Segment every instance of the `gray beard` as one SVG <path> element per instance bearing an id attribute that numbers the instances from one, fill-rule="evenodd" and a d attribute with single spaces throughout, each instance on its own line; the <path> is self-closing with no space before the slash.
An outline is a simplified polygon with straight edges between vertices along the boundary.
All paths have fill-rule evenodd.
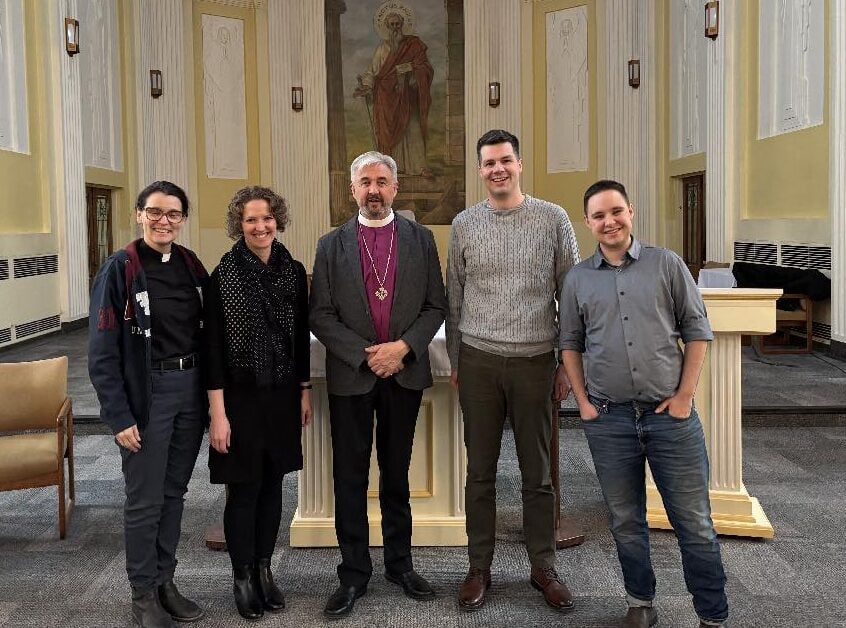
<path id="1" fill-rule="evenodd" d="M 393 32 L 389 32 L 387 42 L 389 46 L 392 51 L 397 49 L 399 45 L 405 37 L 402 32 L 397 33 Z"/>

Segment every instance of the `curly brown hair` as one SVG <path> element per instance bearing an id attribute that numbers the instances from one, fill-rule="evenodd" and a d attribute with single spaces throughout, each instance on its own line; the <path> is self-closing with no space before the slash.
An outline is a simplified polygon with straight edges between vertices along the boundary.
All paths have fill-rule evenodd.
<path id="1" fill-rule="evenodd" d="M 285 228 L 289 221 L 288 208 L 286 200 L 270 188 L 259 186 L 247 186 L 237 191 L 231 200 L 226 213 L 226 227 L 227 235 L 233 239 L 239 238 L 243 233 L 241 225 L 245 205 L 252 200 L 263 200 L 267 202 L 271 213 L 275 218 L 278 232 L 284 232 Z"/>

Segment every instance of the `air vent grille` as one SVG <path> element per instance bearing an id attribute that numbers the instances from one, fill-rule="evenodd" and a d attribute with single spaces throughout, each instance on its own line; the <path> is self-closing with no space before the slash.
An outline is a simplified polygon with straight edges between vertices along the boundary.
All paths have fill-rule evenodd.
<path id="1" fill-rule="evenodd" d="M 16 279 L 58 272 L 58 256 L 54 254 L 49 255 L 19 258 L 14 259 L 14 276 Z"/>
<path id="2" fill-rule="evenodd" d="M 778 260 L 778 244 L 770 242 L 734 242 L 734 255 L 735 261 L 764 264 L 777 264 Z"/>
<path id="3" fill-rule="evenodd" d="M 9 259 L 0 259 L 0 280 L 7 280 L 9 277 Z"/>
<path id="4" fill-rule="evenodd" d="M 0 344 L 2 344 L 11 342 L 11 328 L 0 329 Z"/>
<path id="5" fill-rule="evenodd" d="M 60 328 L 60 316 L 57 314 L 52 316 L 32 321 L 15 326 L 15 336 L 17 340 L 31 335 L 46 331 Z"/>

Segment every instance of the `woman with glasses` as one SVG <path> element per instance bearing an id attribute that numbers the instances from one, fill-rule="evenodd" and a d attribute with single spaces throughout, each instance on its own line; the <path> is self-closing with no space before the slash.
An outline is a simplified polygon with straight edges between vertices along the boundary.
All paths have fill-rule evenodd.
<path id="1" fill-rule="evenodd" d="M 126 496 L 124 514 L 126 568 L 132 591 L 132 614 L 140 626 L 160 628 L 201 619 L 204 611 L 194 602 L 182 596 L 173 582 L 185 493 L 197 457 L 207 419 L 207 402 L 198 366 L 202 323 L 202 294 L 208 275 L 195 253 L 174 243 L 186 220 L 190 204 L 184 191 L 173 183 L 158 180 L 141 191 L 136 202 L 136 219 L 144 235 L 111 256 L 101 267 L 92 286 L 89 325 L 89 374 L 101 404 L 101 417 L 112 429 L 121 454 Z"/>
<path id="2" fill-rule="evenodd" d="M 276 612 L 285 609 L 285 600 L 271 573 L 271 560 L 281 520 L 283 474 L 302 468 L 301 428 L 311 420 L 311 406 L 307 276 L 304 268 L 276 238 L 288 223 L 288 209 L 284 199 L 268 188 L 253 186 L 240 189 L 230 202 L 226 219 L 228 235 L 237 241 L 212 273 L 206 302 L 207 380 L 211 421 L 209 429 L 211 482 L 227 484 L 224 531 L 234 575 L 234 597 L 238 611 L 245 619 L 258 619 L 266 611 Z"/>

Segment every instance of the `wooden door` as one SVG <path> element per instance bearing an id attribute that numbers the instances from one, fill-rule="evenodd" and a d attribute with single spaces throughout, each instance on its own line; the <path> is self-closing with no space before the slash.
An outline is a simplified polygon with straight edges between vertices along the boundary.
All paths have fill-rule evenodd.
<path id="1" fill-rule="evenodd" d="M 697 279 L 699 271 L 705 263 L 706 240 L 705 225 L 705 202 L 704 173 L 682 177 L 683 231 L 684 235 L 683 246 L 683 258 L 694 278 Z"/>
<path id="2" fill-rule="evenodd" d="M 113 251 L 112 246 L 112 213 L 111 190 L 108 189 L 86 186 L 87 211 L 89 285 L 92 285 L 94 277 L 102 264 Z"/>

